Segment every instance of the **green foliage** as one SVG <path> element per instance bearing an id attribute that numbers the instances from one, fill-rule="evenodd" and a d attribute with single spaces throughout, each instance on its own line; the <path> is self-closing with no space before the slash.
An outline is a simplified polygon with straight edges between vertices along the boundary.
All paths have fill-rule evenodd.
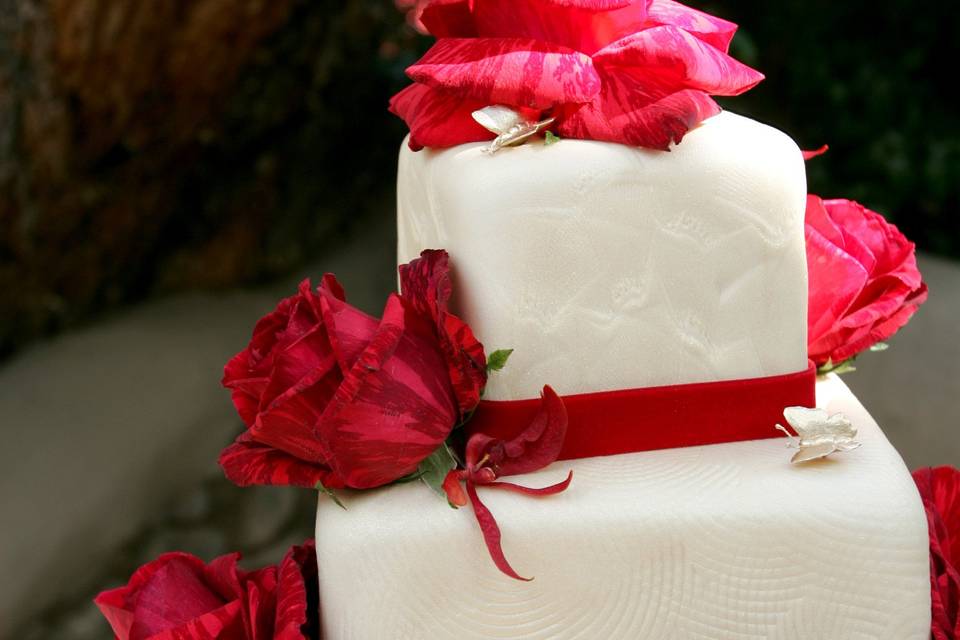
<path id="1" fill-rule="evenodd" d="M 490 372 L 500 371 L 505 367 L 514 349 L 501 349 L 493 352 L 487 357 L 487 371 Z"/>

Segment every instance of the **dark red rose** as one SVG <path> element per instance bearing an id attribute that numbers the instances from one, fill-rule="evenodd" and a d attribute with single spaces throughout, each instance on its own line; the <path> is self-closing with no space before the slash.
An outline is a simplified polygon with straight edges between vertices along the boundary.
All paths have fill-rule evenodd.
<path id="1" fill-rule="evenodd" d="M 94 602 L 106 618 L 118 640 L 299 640 L 319 637 L 317 565 L 313 541 L 308 541 L 303 546 L 291 548 L 279 565 L 248 572 L 238 568 L 239 553 L 219 557 L 207 565 L 194 556 L 184 553 L 167 553 L 137 570 L 126 586 L 102 592 Z"/>
<path id="2" fill-rule="evenodd" d="M 930 542 L 932 620 L 932 636 L 934 640 L 957 640 L 960 636 L 960 472 L 955 467 L 926 468 L 915 471 L 913 475 L 923 502 L 928 521 Z"/>
<path id="3" fill-rule="evenodd" d="M 249 428 L 221 454 L 220 462 L 229 478 L 237 484 L 291 484 L 296 486 L 363 489 L 383 485 L 415 471 L 419 463 L 443 442 L 459 418 L 457 403 L 432 321 L 416 312 L 408 302 L 394 294 L 388 300 L 381 321 L 345 303 L 342 289 L 329 274 L 315 291 L 304 281 L 297 295 L 281 302 L 276 309 L 257 324 L 251 344 L 227 364 L 223 384 L 232 390 L 236 406 Z"/>
<path id="4" fill-rule="evenodd" d="M 420 313 L 430 318 L 435 324 L 440 345 L 448 366 L 450 378 L 457 396 L 460 410 L 464 415 L 477 406 L 482 391 L 487 381 L 486 362 L 483 345 L 477 340 L 469 326 L 447 309 L 452 292 L 449 271 L 449 258 L 446 252 L 441 250 L 426 250 L 421 253 L 421 257 L 399 267 L 401 286 L 401 295 Z"/>
<path id="5" fill-rule="evenodd" d="M 411 130 L 410 147 L 445 147 L 494 137 L 470 118 L 473 111 L 496 103 L 558 119 L 552 128 L 562 137 L 601 140 L 665 149 L 704 119 L 720 111 L 709 95 L 737 95 L 756 85 L 764 76 L 730 57 L 727 52 L 737 25 L 668 0 L 401 0 L 410 10 L 410 21 L 440 38 L 432 49 L 407 72 L 415 83 L 392 98 L 391 110 L 406 121 Z"/>
<path id="6" fill-rule="evenodd" d="M 906 323 L 927 296 L 927 289 L 917 268 L 914 245 L 880 215 L 851 200 L 825 200 L 810 194 L 806 211 L 806 246 L 809 276 L 808 355 L 817 365 L 838 364 L 890 337 Z"/>

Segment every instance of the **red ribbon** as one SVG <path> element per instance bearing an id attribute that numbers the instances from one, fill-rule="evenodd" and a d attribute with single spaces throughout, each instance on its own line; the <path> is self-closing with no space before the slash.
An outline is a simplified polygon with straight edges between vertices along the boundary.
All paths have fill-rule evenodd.
<path id="1" fill-rule="evenodd" d="M 806 371 L 770 377 L 623 390 L 563 396 L 569 420 L 565 440 L 558 459 L 573 459 L 663 449 L 782 437 L 773 425 L 783 421 L 783 409 L 789 406 L 815 407 L 816 366 L 812 362 Z M 541 403 L 540 398 L 515 401 L 482 401 L 466 427 L 469 434 L 480 432 L 494 438 L 510 440 L 531 423 Z"/>

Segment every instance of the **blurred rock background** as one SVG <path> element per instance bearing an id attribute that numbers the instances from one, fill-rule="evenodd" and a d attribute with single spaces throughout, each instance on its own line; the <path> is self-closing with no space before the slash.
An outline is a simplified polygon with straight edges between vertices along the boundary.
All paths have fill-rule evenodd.
<path id="1" fill-rule="evenodd" d="M 241 548 L 255 565 L 279 560 L 281 548 L 310 534 L 313 496 L 308 492 L 242 491 L 225 484 L 212 460 L 239 427 L 226 394 L 217 388 L 221 363 L 242 345 L 254 321 L 302 277 L 336 269 L 356 303 L 374 313 L 393 281 L 392 234 L 396 151 L 405 127 L 386 112 L 387 98 L 406 84 L 402 71 L 428 47 L 388 0 L 0 0 L 0 437 L 0 565 L 0 638 L 97 638 L 109 635 L 88 601 L 98 589 L 122 583 L 138 564 L 168 549 L 184 549 L 206 557 Z M 960 5 L 937 2 L 919 9 L 905 0 L 866 2 L 727 0 L 689 3 L 742 24 L 733 51 L 768 77 L 756 90 L 724 104 L 787 131 L 807 149 L 830 143 L 832 151 L 809 164 L 810 190 L 827 197 L 851 197 L 887 214 L 928 254 L 921 263 L 931 282 L 931 301 L 887 353 L 869 355 L 861 371 L 848 379 L 913 465 L 959 461 L 957 408 L 946 401 L 960 394 L 960 270 L 950 260 L 960 256 L 960 123 L 951 99 Z"/>

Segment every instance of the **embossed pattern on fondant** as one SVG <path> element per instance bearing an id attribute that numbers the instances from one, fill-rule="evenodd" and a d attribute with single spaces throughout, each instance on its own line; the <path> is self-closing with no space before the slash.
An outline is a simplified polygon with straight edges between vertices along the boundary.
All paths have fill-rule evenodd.
<path id="1" fill-rule="evenodd" d="M 482 496 L 502 524 L 505 551 L 516 560 L 517 570 L 537 577 L 529 584 L 504 578 L 490 562 L 470 517 L 438 506 L 443 500 L 415 483 L 373 493 L 344 495 L 348 510 L 343 511 L 321 496 L 316 526 L 324 636 L 336 640 L 370 638 L 547 638 L 672 639 L 707 638 L 808 640 L 862 638 L 904 640 L 928 638 L 930 625 L 926 519 L 915 486 L 900 458 L 871 417 L 836 376 L 818 384 L 818 406 L 847 415 L 858 429 L 864 446 L 845 457 L 800 467 L 790 465 L 784 438 L 561 462 L 518 479 L 533 486 L 557 482 L 572 468 L 575 480 L 565 494 L 535 502 L 493 490 Z"/>
<path id="2" fill-rule="evenodd" d="M 805 176 L 801 153 L 793 141 L 779 131 L 731 113 L 721 113 L 688 134 L 682 143 L 666 153 L 595 141 L 563 140 L 551 145 L 530 143 L 489 156 L 478 142 L 441 151 L 401 149 L 398 189 L 399 261 L 405 262 L 431 246 L 448 248 L 454 264 L 459 311 L 489 349 L 515 347 L 509 368 L 490 380 L 486 397 L 497 401 L 535 397 L 545 382 L 562 394 L 785 374 L 806 369 L 806 267 L 803 231 Z"/>

